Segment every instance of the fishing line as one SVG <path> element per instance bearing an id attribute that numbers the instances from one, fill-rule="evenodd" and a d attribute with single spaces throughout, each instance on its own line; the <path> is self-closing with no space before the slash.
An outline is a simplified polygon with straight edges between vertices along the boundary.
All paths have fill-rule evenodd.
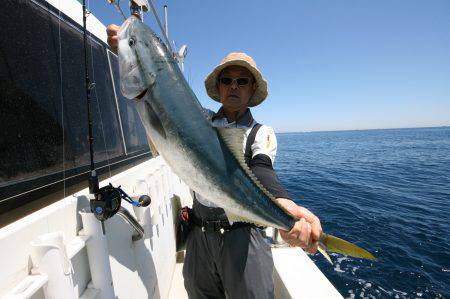
<path id="1" fill-rule="evenodd" d="M 113 4 L 116 9 L 122 17 L 125 22 L 126 18 L 126 17 L 123 11 L 120 6 L 120 0 L 108 0 L 106 1 L 110 4 Z"/>
<path id="2" fill-rule="evenodd" d="M 63 196 L 65 205 L 66 215 L 69 211 L 70 214 L 70 210 L 66 208 L 70 203 L 68 204 L 66 196 L 66 182 L 65 169 L 66 171 L 65 164 L 65 137 L 64 114 L 64 103 L 63 82 L 62 59 L 62 51 L 61 28 L 61 0 L 58 3 L 58 29 L 59 59 L 59 68 L 60 90 L 61 117 L 62 139 L 62 166 L 63 170 L 62 174 L 63 178 L 62 180 L 63 186 Z M 68 222 L 64 221 L 64 227 L 66 233 L 67 231 L 67 223 Z"/>
<path id="3" fill-rule="evenodd" d="M 64 100 L 63 83 L 62 60 L 62 51 L 61 28 L 61 0 L 58 0 L 58 29 L 59 59 L 60 94 L 61 112 L 61 117 L 62 139 L 62 157 L 63 179 L 63 199 L 65 204 L 64 209 L 67 219 L 70 219 L 70 215 L 72 210 L 68 208 L 70 205 L 70 199 L 66 195 L 66 182 L 65 169 L 66 171 L 65 162 L 65 137 L 64 114 Z M 67 221 L 64 221 L 64 227 L 63 240 L 67 238 L 66 234 L 68 231 L 67 227 L 68 225 Z M 62 272 L 66 275 L 73 274 L 73 264 L 69 261 L 70 268 L 68 273 Z M 74 288 L 74 279 L 73 275 L 69 275 L 69 280 L 72 288 Z"/>
<path id="4" fill-rule="evenodd" d="M 160 30 L 162 34 L 164 39 L 165 39 L 166 45 L 171 54 L 173 55 L 173 53 L 174 53 L 170 42 L 158 15 L 156 9 L 154 5 L 153 0 L 148 0 L 148 2 L 154 15 Z"/>

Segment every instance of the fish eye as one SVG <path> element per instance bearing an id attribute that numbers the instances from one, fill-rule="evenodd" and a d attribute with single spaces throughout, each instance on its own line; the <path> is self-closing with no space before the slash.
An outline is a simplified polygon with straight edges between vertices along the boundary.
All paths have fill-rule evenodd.
<path id="1" fill-rule="evenodd" d="M 130 38 L 128 43 L 130 47 L 134 46 L 135 42 L 136 41 L 132 38 Z"/>

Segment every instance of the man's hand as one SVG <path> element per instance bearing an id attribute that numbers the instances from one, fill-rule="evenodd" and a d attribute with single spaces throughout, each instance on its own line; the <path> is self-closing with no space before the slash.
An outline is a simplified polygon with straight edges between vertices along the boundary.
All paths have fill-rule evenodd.
<path id="1" fill-rule="evenodd" d="M 120 28 L 120 27 L 114 24 L 110 24 L 107 28 L 107 33 L 108 37 L 107 40 L 108 44 L 111 48 L 112 51 L 117 54 L 118 46 L 118 31 Z"/>
<path id="2" fill-rule="evenodd" d="M 294 226 L 289 232 L 287 231 L 280 230 L 280 235 L 286 242 L 292 246 L 298 246 L 303 248 L 310 253 L 315 253 L 318 248 L 318 243 L 322 229 L 319 218 L 307 209 L 297 205 L 291 200 L 283 198 L 277 198 L 278 203 L 284 207 L 287 211 L 299 219 Z"/>

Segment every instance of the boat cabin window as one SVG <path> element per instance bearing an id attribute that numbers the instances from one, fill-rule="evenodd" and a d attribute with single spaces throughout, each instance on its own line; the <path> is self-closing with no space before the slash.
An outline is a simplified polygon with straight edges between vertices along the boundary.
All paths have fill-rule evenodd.
<path id="1" fill-rule="evenodd" d="M 44 1 L 0 1 L 0 97 L 1 101 L 0 118 L 0 214 L 5 212 L 5 202 L 23 193 L 87 172 L 89 163 L 88 127 L 85 82 L 83 36 L 82 27 Z M 124 98 L 120 93 L 117 60 L 116 56 L 107 50 L 107 45 L 94 36 L 88 39 L 89 76 L 95 86 L 91 93 L 91 109 L 93 121 L 94 148 L 96 166 L 103 166 L 129 160 L 133 154 L 149 152 L 145 132 L 136 110 L 135 103 Z"/>
<path id="2" fill-rule="evenodd" d="M 87 142 L 88 123 L 86 101 L 83 36 L 79 31 L 64 22 L 61 26 L 61 46 L 62 94 L 64 114 L 62 117 L 66 126 L 67 138 L 72 151 L 71 168 L 89 164 L 89 146 Z M 124 154 L 119 126 L 117 111 L 105 48 L 90 38 L 87 49 L 89 74 L 90 79 L 95 85 L 91 92 L 91 111 L 93 123 L 95 162 L 109 160 Z"/>

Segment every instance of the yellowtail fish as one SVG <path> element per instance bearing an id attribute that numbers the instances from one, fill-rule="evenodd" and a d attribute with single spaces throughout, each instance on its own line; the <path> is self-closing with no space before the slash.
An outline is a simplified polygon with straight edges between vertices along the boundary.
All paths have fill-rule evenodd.
<path id="1" fill-rule="evenodd" d="M 124 96 L 137 101 L 138 111 L 144 126 L 152 149 L 157 150 L 174 172 L 192 189 L 225 210 L 230 221 L 243 221 L 277 228 L 289 231 L 297 220 L 282 207 L 273 196 L 260 183 L 245 162 L 243 148 L 243 130 L 236 128 L 214 128 L 196 97 L 186 81 L 171 53 L 153 31 L 136 17 L 132 16 L 123 23 L 118 35 L 119 43 L 118 47 L 121 84 L 121 90 Z M 351 247 L 346 247 L 329 236 L 324 234 L 322 240 L 324 250 L 340 250 L 350 255 L 359 252 Z M 351 249 L 348 253 L 345 249 Z"/>

